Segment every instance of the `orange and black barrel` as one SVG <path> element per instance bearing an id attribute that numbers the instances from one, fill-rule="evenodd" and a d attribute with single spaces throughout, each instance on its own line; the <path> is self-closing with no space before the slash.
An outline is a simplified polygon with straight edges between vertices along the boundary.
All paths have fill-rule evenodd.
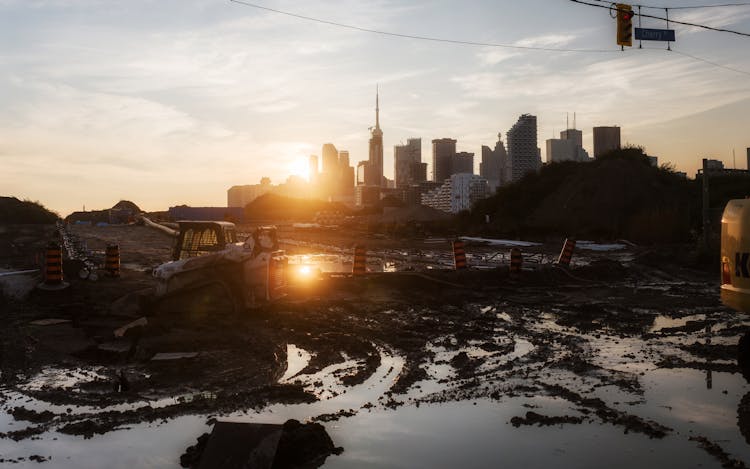
<path id="1" fill-rule="evenodd" d="M 63 284 L 62 257 L 62 253 L 60 245 L 54 242 L 50 242 L 46 249 L 44 277 L 44 284 L 47 286 L 59 286 Z"/>
<path id="2" fill-rule="evenodd" d="M 354 249 L 354 257 L 353 261 L 352 274 L 355 276 L 361 276 L 366 274 L 366 247 L 362 245 L 356 245 Z"/>
<path id="3" fill-rule="evenodd" d="M 467 263 L 464 242 L 459 239 L 452 241 L 454 261 L 455 270 L 460 270 L 467 269 Z"/>
<path id="4" fill-rule="evenodd" d="M 560 265 L 569 266 L 571 261 L 576 242 L 574 239 L 569 238 L 566 239 L 561 252 L 558 259 L 557 263 Z"/>
<path id="5" fill-rule="evenodd" d="M 105 253 L 105 271 L 109 277 L 120 277 L 120 254 L 119 245 L 115 244 L 110 244 L 112 245 L 107 245 Z"/>
<path id="6" fill-rule="evenodd" d="M 522 268 L 522 262 L 523 262 L 521 250 L 517 248 L 513 248 L 510 252 L 510 279 L 519 279 Z"/>

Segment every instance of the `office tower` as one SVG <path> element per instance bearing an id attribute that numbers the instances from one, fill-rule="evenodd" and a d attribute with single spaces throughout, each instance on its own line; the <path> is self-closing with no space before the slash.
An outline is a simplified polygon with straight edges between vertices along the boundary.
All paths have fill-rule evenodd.
<path id="1" fill-rule="evenodd" d="M 394 172 L 396 187 L 399 188 L 406 187 L 415 182 L 412 170 L 413 165 L 421 163 L 421 138 L 408 138 L 406 145 L 398 145 L 394 146 Z"/>
<path id="2" fill-rule="evenodd" d="M 473 174 L 474 170 L 474 153 L 466 152 L 458 152 L 453 156 L 452 161 L 451 170 L 451 174 Z"/>
<path id="3" fill-rule="evenodd" d="M 450 177 L 452 170 L 452 161 L 456 151 L 456 139 L 444 138 L 442 139 L 436 139 L 432 141 L 433 149 L 432 169 L 433 173 L 433 181 L 442 183 L 446 179 Z"/>
<path id="4" fill-rule="evenodd" d="M 594 152 L 594 157 L 598 158 L 607 153 L 616 149 L 620 149 L 621 145 L 621 138 L 620 127 L 614 126 L 607 127 L 602 126 L 593 128 Z"/>
<path id="5" fill-rule="evenodd" d="M 508 153 L 510 160 L 511 181 L 515 182 L 519 180 L 528 173 L 538 171 L 541 167 L 541 160 L 537 143 L 537 119 L 535 115 L 523 114 L 518 120 L 511 129 L 507 132 L 508 148 Z"/>

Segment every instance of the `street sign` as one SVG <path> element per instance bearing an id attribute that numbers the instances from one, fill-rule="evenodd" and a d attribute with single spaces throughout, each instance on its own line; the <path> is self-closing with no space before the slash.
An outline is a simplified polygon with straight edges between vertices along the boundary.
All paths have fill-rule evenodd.
<path id="1" fill-rule="evenodd" d="M 639 28 L 635 28 L 635 39 L 638 40 L 654 41 L 675 42 L 675 30 L 665 29 L 655 29 Z"/>

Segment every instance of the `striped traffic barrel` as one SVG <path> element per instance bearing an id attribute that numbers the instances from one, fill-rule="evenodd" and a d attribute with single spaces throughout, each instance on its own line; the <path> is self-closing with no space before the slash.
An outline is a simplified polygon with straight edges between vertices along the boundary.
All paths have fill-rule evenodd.
<path id="1" fill-rule="evenodd" d="M 459 239 L 452 241 L 453 254 L 454 256 L 454 264 L 455 270 L 461 270 L 467 268 L 467 264 L 466 255 L 464 247 L 464 242 Z"/>
<path id="2" fill-rule="evenodd" d="M 561 252 L 558 259 L 557 263 L 560 265 L 569 266 L 572 258 L 573 253 L 576 243 L 575 239 L 566 239 Z"/>
<path id="3" fill-rule="evenodd" d="M 111 245 L 107 245 L 105 253 L 105 270 L 108 276 L 113 277 L 120 277 L 120 254 L 119 245 L 115 244 Z"/>
<path id="4" fill-rule="evenodd" d="M 44 285 L 52 287 L 57 286 L 61 286 L 63 283 L 62 258 L 62 253 L 60 245 L 54 242 L 50 242 L 46 248 L 44 276 Z"/>
<path id="5" fill-rule="evenodd" d="M 522 255 L 521 250 L 517 248 L 513 248 L 510 252 L 511 259 L 510 260 L 510 277 L 513 279 L 519 279 L 522 268 Z"/>
<path id="6" fill-rule="evenodd" d="M 354 276 L 360 276 L 366 274 L 366 250 L 365 246 L 361 245 L 356 245 L 354 249 L 354 256 L 353 263 L 352 272 Z"/>

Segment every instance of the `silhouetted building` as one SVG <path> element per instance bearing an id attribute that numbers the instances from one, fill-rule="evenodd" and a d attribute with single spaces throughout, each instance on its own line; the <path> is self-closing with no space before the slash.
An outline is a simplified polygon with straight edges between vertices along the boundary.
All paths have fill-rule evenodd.
<path id="1" fill-rule="evenodd" d="M 607 127 L 603 126 L 593 128 L 594 157 L 598 158 L 607 153 L 621 148 L 621 136 L 620 127 L 614 126 Z"/>
<path id="2" fill-rule="evenodd" d="M 418 184 L 427 181 L 427 163 L 417 162 L 419 163 L 412 163 L 410 166 L 410 176 L 411 184 Z"/>
<path id="3" fill-rule="evenodd" d="M 582 141 L 582 132 L 574 129 L 569 129 L 561 133 L 561 139 L 550 139 L 546 141 L 547 162 L 550 163 L 554 162 L 571 161 L 586 162 L 591 160 L 588 154 L 579 143 Z"/>
<path id="4" fill-rule="evenodd" d="M 456 174 L 474 174 L 474 153 L 466 152 L 458 152 L 453 156 L 451 168 L 451 175 Z"/>
<path id="5" fill-rule="evenodd" d="M 354 196 L 355 176 L 355 170 L 350 164 L 349 152 L 343 150 L 339 152 L 339 195 L 345 198 Z"/>
<path id="6" fill-rule="evenodd" d="M 376 121 L 375 126 L 371 131 L 371 137 L 369 141 L 369 159 L 368 161 L 370 168 L 369 174 L 371 179 L 366 181 L 366 185 L 383 186 L 383 133 L 379 125 L 379 93 L 376 89 Z"/>
<path id="7" fill-rule="evenodd" d="M 397 188 L 405 187 L 415 182 L 412 172 L 413 164 L 421 164 L 421 138 L 409 138 L 406 145 L 398 145 L 394 146 L 394 169 L 395 183 Z"/>
<path id="8" fill-rule="evenodd" d="M 560 135 L 560 139 L 570 141 L 574 141 L 575 145 L 582 148 L 583 144 L 582 131 L 577 129 L 568 129 L 563 131 L 562 131 Z"/>
<path id="9" fill-rule="evenodd" d="M 535 115 L 523 114 L 518 120 L 511 129 L 507 132 L 508 148 L 508 154 L 510 161 L 511 182 L 519 181 L 527 173 L 539 171 L 541 167 L 541 161 L 540 152 L 537 145 L 537 119 Z"/>
<path id="10" fill-rule="evenodd" d="M 367 206 L 371 206 L 377 204 L 380 200 L 380 194 L 381 188 L 378 186 L 374 186 L 358 185 L 355 189 L 355 204 L 360 207 Z"/>
<path id="11" fill-rule="evenodd" d="M 495 193 L 498 187 L 510 182 L 510 161 L 504 145 L 501 138 L 502 133 L 498 133 L 498 140 L 495 145 L 494 150 L 487 146 L 482 146 L 482 160 L 480 164 L 480 176 L 488 181 L 489 190 L 491 194 Z"/>
<path id="12" fill-rule="evenodd" d="M 749 172 L 750 170 L 750 148 L 747 148 L 747 164 L 746 168 Z"/>
<path id="13" fill-rule="evenodd" d="M 436 139 L 432 140 L 433 152 L 432 162 L 433 178 L 432 180 L 436 182 L 441 182 L 448 178 L 452 172 L 452 166 L 453 158 L 456 152 L 456 139 L 444 138 L 442 139 Z"/>

